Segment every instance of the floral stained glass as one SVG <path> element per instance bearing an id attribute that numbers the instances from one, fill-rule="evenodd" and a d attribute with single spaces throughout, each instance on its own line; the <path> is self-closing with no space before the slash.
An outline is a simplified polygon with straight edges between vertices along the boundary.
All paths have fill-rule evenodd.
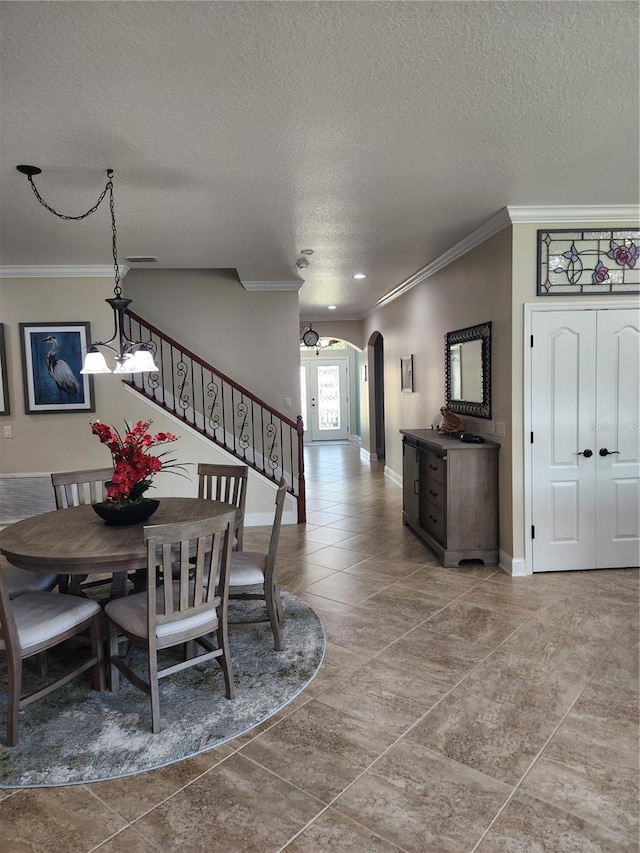
<path id="1" fill-rule="evenodd" d="M 591 295 L 616 293 L 627 294 L 640 292 L 640 230 L 631 229 L 598 230 L 576 229 L 559 230 L 538 230 L 538 281 L 537 294 L 541 296 L 565 295 Z"/>

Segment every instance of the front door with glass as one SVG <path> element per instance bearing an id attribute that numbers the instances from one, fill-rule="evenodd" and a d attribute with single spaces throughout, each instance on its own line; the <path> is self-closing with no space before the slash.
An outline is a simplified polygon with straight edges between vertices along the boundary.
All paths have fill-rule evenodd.
<path id="1" fill-rule="evenodd" d="M 313 441 L 340 440 L 347 440 L 349 436 L 348 409 L 348 359 L 337 359 L 327 360 L 304 361 L 301 366 L 301 388 L 302 408 L 305 413 L 305 430 L 308 439 Z"/>

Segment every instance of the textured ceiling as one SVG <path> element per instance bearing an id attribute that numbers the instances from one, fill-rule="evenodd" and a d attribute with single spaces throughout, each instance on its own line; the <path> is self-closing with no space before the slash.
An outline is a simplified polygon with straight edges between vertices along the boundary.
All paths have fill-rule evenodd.
<path id="1" fill-rule="evenodd" d="M 61 222 L 38 205 L 16 164 L 33 162 L 44 170 L 36 182 L 47 202 L 66 213 L 80 213 L 92 205 L 105 181 L 105 169 L 113 167 L 120 261 L 131 255 L 155 255 L 163 268 L 236 268 L 241 280 L 305 280 L 300 292 L 301 317 L 317 319 L 335 302 L 341 317 L 361 317 L 380 298 L 508 205 L 618 205 L 638 202 L 638 4 L 613 2 L 4 2 L 0 3 L 0 265 L 104 265 L 111 261 L 108 209 L 80 223 Z M 295 262 L 303 248 L 314 249 L 309 268 L 300 273 Z M 368 275 L 362 282 L 351 278 L 360 269 Z"/>

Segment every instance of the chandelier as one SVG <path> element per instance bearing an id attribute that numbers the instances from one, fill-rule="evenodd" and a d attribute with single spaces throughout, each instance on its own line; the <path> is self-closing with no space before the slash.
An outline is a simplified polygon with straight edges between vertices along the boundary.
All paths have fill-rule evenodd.
<path id="1" fill-rule="evenodd" d="M 132 340 L 126 333 L 124 327 L 124 313 L 132 301 L 122 296 L 122 291 L 117 254 L 117 233 L 115 217 L 113 186 L 113 169 L 107 169 L 107 183 L 94 206 L 84 213 L 76 216 L 72 216 L 61 214 L 47 204 L 41 196 L 33 181 L 33 177 L 43 172 L 39 167 L 30 165 L 18 165 L 16 170 L 26 175 L 37 200 L 49 211 L 62 220 L 82 220 L 96 211 L 108 193 L 110 206 L 112 237 L 112 251 L 115 277 L 114 296 L 105 300 L 112 309 L 114 317 L 114 333 L 108 340 L 92 342 L 88 347 L 81 372 L 83 374 L 115 373 L 119 374 L 158 371 L 159 367 L 155 364 L 153 354 L 145 342 Z M 104 347 L 114 353 L 115 367 L 112 371 L 98 347 Z"/>

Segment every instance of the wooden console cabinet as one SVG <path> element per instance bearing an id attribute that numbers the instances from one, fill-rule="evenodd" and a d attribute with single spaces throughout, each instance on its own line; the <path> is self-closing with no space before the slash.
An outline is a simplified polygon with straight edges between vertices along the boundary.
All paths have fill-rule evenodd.
<path id="1" fill-rule="evenodd" d="M 482 561 L 486 565 L 498 565 L 498 444 L 486 441 L 480 444 L 464 443 L 457 439 L 441 436 L 434 430 L 400 430 L 403 437 L 403 522 L 436 553 L 444 567 L 454 567 L 464 560 Z"/>

